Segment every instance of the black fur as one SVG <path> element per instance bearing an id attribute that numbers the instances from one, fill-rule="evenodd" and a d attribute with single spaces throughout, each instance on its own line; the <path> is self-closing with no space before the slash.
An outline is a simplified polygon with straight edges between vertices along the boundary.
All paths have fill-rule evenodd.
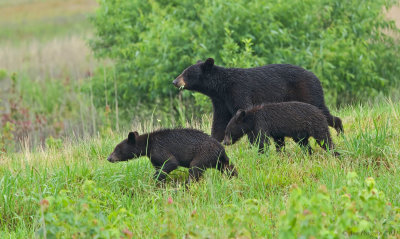
<path id="1" fill-rule="evenodd" d="M 172 82 L 176 87 L 196 91 L 204 94 L 210 97 L 212 101 L 214 114 L 213 113 L 212 136 L 219 141 L 223 139 L 226 126 L 238 109 L 246 109 L 263 103 L 267 103 L 297 101 L 308 103 L 318 107 L 324 114 L 330 126 L 334 127 L 339 132 L 343 132 L 343 127 L 340 118 L 332 116 L 325 104 L 323 92 L 321 84 L 318 78 L 311 72 L 300 67 L 287 64 L 273 64 L 260 67 L 243 69 L 241 68 L 226 68 L 214 65 L 214 60 L 210 58 L 203 62 L 199 61 L 198 63 L 187 68 Z"/>
<path id="2" fill-rule="evenodd" d="M 112 162 L 125 161 L 142 156 L 146 156 L 150 158 L 151 162 L 156 169 L 155 178 L 161 181 L 165 180 L 167 174 L 174 170 L 179 166 L 185 167 L 189 168 L 190 179 L 198 180 L 206 168 L 218 168 L 221 172 L 228 170 L 231 176 L 237 175 L 233 165 L 229 163 L 229 159 L 226 154 L 223 146 L 213 138 L 200 131 L 192 129 L 165 129 L 149 133 L 140 135 L 136 132 L 130 132 L 127 138 L 117 145 L 114 150 L 108 158 L 108 161 Z"/>
<path id="3" fill-rule="evenodd" d="M 290 137 L 302 146 L 307 148 L 311 155 L 311 148 L 308 141 L 308 137 L 314 137 L 324 150 L 328 148 L 333 151 L 334 147 L 329 131 L 327 120 L 320 110 L 316 107 L 312 105 L 300 102 L 284 102 L 280 103 L 273 103 L 257 106 L 247 110 L 238 110 L 235 116 L 231 119 L 226 128 L 224 144 L 228 145 L 234 143 L 238 140 L 246 133 L 252 145 L 259 140 L 259 151 L 263 153 L 264 144 L 269 142 L 268 137 L 273 138 L 276 144 L 276 148 L 279 152 L 285 144 L 284 137 Z"/>

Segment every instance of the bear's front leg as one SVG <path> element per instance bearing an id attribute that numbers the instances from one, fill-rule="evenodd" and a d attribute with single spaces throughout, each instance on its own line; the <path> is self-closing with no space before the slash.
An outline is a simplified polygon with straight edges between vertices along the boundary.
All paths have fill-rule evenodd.
<path id="1" fill-rule="evenodd" d="M 232 115 L 229 111 L 225 105 L 223 101 L 216 99 L 212 99 L 213 107 L 213 119 L 211 136 L 217 140 L 219 142 L 220 142 L 224 139 L 225 129 L 230 120 L 232 116 Z"/>
<path id="2" fill-rule="evenodd" d="M 269 139 L 266 135 L 261 132 L 260 132 L 256 135 L 253 134 L 255 133 L 248 133 L 247 135 L 249 140 L 252 145 L 258 145 L 258 151 L 261 155 L 262 154 L 265 152 L 264 147 L 268 147 L 270 143 L 269 140 Z"/>
<path id="3" fill-rule="evenodd" d="M 169 173 L 176 169 L 179 165 L 178 161 L 176 160 L 174 156 L 169 156 L 167 160 L 162 156 L 152 156 L 151 159 L 152 164 L 155 166 L 156 170 L 155 175 L 154 173 L 154 178 L 158 180 L 159 181 L 165 181 L 166 178 Z"/>
<path id="4" fill-rule="evenodd" d="M 265 148 L 269 148 L 268 147 L 270 143 L 268 138 L 263 138 L 265 139 L 260 139 L 258 153 L 263 154 L 265 153 Z"/>

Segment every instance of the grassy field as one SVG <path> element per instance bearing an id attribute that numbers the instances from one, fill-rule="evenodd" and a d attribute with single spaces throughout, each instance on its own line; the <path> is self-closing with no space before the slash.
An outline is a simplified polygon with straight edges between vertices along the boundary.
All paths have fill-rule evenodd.
<path id="1" fill-rule="evenodd" d="M 95 0 L 2 0 L 0 6 L 0 117 L 11 115 L 11 104 L 18 102 L 15 115 L 16 127 L 23 126 L 27 119 L 33 122 L 43 116 L 45 121 L 29 129 L 17 128 L 9 132 L 7 127 L 1 128 L 0 134 L 22 135 L 11 139 L 18 144 L 6 153 L 1 151 L 2 143 L 0 139 L 0 238 L 51 238 L 58 233 L 66 238 L 94 238 L 96 234 L 104 238 L 210 238 L 294 238 L 284 232 L 300 230 L 306 238 L 324 238 L 315 236 L 332 225 L 338 231 L 342 224 L 353 225 L 353 229 L 346 228 L 345 233 L 330 238 L 388 238 L 389 235 L 374 234 L 374 229 L 387 222 L 393 222 L 399 230 L 390 232 L 393 238 L 400 238 L 400 211 L 393 207 L 400 206 L 400 92 L 394 92 L 392 98 L 377 98 L 374 102 L 345 107 L 333 113 L 344 120 L 345 136 L 339 136 L 332 130 L 333 140 L 342 156 L 337 159 L 313 144 L 315 152 L 312 156 L 306 154 L 290 139 L 285 152 L 277 153 L 272 148 L 264 155 L 258 154 L 256 148 L 250 147 L 247 138 L 226 148 L 228 156 L 237 167 L 239 176 L 231 179 L 215 170 L 208 170 L 202 180 L 186 188 L 184 184 L 188 174 L 186 169 L 181 168 L 173 172 L 165 185 L 157 185 L 152 178 L 154 171 L 148 159 L 144 158 L 116 164 L 109 163 L 106 159 L 116 144 L 126 136 L 129 130 L 146 132 L 169 125 L 154 126 L 153 121 L 139 122 L 124 130 L 114 131 L 107 126 L 96 128 L 97 113 L 88 95 L 83 94 L 81 89 L 91 78 L 91 74 L 99 64 L 93 58 L 86 42 L 92 31 L 87 16 L 91 15 L 97 5 Z M 363 182 L 368 176 L 376 180 L 376 188 L 385 195 L 383 207 L 373 195 L 365 197 L 364 193 L 371 181 Z M 211 115 L 204 115 L 202 121 L 190 122 L 187 126 L 201 129 L 210 134 Z M 361 184 L 350 190 L 349 172 L 356 172 Z M 399 16 L 398 9 L 388 13 L 394 19 Z M 385 210 L 393 208 L 395 220 Z M 374 189 L 366 191 L 382 196 Z M 11 76 L 15 71 L 16 77 L 14 82 Z M 363 198 L 361 207 L 357 198 Z M 295 215 L 296 220 L 291 220 L 290 215 Z M 31 143 L 36 136 L 38 143 Z M 345 202 L 348 208 L 343 210 Z"/>
<path id="2" fill-rule="evenodd" d="M 285 152 L 277 153 L 272 148 L 264 155 L 257 154 L 257 149 L 249 146 L 247 138 L 227 148 L 227 153 L 238 169 L 239 177 L 230 179 L 215 170 L 208 170 L 202 180 L 185 188 L 184 181 L 187 176 L 187 169 L 180 169 L 172 173 L 168 182 L 163 186 L 156 185 L 152 178 L 154 171 L 148 159 L 143 158 L 113 165 L 105 160 L 117 142 L 124 138 L 128 131 L 120 133 L 109 132 L 104 135 L 81 140 L 73 139 L 53 143 L 49 149 L 7 155 L 0 162 L 0 238 L 24 238 L 33 237 L 38 229 L 43 233 L 43 223 L 40 211 L 41 205 L 46 219 L 46 229 L 49 234 L 58 230 L 65 233 L 81 232 L 79 239 L 89 235 L 89 228 L 109 233 L 118 231 L 127 238 L 228 238 L 275 238 L 280 234 L 284 211 L 289 210 L 287 203 L 292 187 L 299 187 L 307 198 L 318 192 L 321 185 L 325 185 L 333 207 L 337 207 L 343 199 L 337 191 L 346 185 L 346 175 L 354 170 L 362 181 L 369 176 L 375 178 L 377 186 L 386 196 L 386 200 L 393 205 L 400 206 L 400 120 L 400 103 L 382 98 L 374 103 L 348 107 L 334 113 L 344 119 L 345 137 L 334 136 L 334 141 L 342 155 L 337 159 L 314 145 L 315 152 L 311 157 L 306 154 L 290 140 Z M 187 124 L 210 132 L 210 116 L 204 116 L 202 122 Z M 131 126 L 140 133 L 153 130 L 148 124 Z M 344 234 L 336 238 L 347 238 Z"/>

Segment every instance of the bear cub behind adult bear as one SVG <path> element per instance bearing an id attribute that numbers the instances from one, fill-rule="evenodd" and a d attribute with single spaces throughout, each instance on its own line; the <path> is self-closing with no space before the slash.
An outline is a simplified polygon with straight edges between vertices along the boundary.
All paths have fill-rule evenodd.
<path id="1" fill-rule="evenodd" d="M 311 148 L 308 141 L 309 137 L 314 137 L 318 144 L 326 151 L 328 147 L 333 153 L 334 149 L 334 145 L 331 138 L 326 118 L 318 108 L 309 104 L 298 102 L 284 102 L 280 103 L 274 103 L 257 106 L 247 110 L 239 110 L 236 114 L 230 121 L 226 129 L 224 140 L 224 145 L 229 145 L 234 143 L 238 140 L 246 133 L 252 145 L 259 141 L 259 151 L 263 153 L 264 144 L 269 142 L 267 137 L 271 137 L 275 141 L 278 152 L 285 144 L 284 137 L 291 137 L 296 142 L 307 149 L 310 154 L 312 153 Z M 335 152 L 336 156 L 340 154 Z"/>
<path id="2" fill-rule="evenodd" d="M 237 173 L 233 165 L 229 163 L 229 159 L 226 154 L 223 146 L 213 138 L 198 130 L 190 129 L 164 129 L 140 135 L 136 132 L 130 132 L 127 138 L 117 145 L 114 150 L 108 158 L 108 161 L 112 162 L 125 161 L 142 156 L 147 156 L 156 170 L 154 177 L 161 181 L 165 180 L 167 174 L 174 170 L 179 166 L 189 168 L 189 183 L 192 178 L 197 181 L 202 175 L 204 170 L 208 168 L 216 168 L 222 172 L 227 170 L 230 176 L 236 176 Z"/>
<path id="3" fill-rule="evenodd" d="M 227 124 L 239 109 L 246 109 L 266 103 L 272 103 L 296 101 L 307 103 L 316 106 L 322 111 L 326 118 L 329 125 L 333 127 L 339 132 L 343 132 L 343 127 L 341 119 L 332 115 L 325 104 L 323 90 L 320 82 L 316 75 L 298 66 L 287 64 L 273 64 L 251 68 L 227 68 L 215 65 L 213 58 L 209 58 L 204 62 L 198 61 L 197 63 L 185 69 L 173 82 L 176 87 L 199 92 L 208 96 L 212 100 L 213 110 L 212 137 L 222 142 Z"/>

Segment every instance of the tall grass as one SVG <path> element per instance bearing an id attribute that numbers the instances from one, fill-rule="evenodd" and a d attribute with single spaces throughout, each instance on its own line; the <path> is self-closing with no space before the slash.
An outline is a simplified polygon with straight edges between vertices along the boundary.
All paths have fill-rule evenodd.
<path id="1" fill-rule="evenodd" d="M 0 92 L 0 131 L 4 132 L 6 123 L 12 124 L 11 134 L 16 142 L 28 137 L 31 145 L 42 145 L 49 136 L 56 137 L 75 134 L 92 133 L 96 131 L 93 127 L 97 124 L 92 119 L 96 118 L 101 121 L 90 100 L 90 94 L 83 94 L 81 89 L 84 85 L 89 83 L 92 73 L 97 64 L 91 55 L 82 37 L 75 36 L 67 38 L 57 38 L 47 42 L 34 41 L 17 46 L 6 44 L 0 45 L 0 68 L 4 73 L 0 80 L 1 87 Z M 8 150 L 18 149 L 20 147 L 8 147 Z"/>
<path id="2" fill-rule="evenodd" d="M 141 133 L 154 130 L 153 124 L 147 123 L 134 125 L 120 133 L 111 131 L 101 136 L 65 140 L 62 145 L 54 145 L 46 149 L 29 150 L 19 153 L 6 154 L 0 161 L 0 237 L 23 238 L 32 237 L 40 226 L 39 202 L 46 197 L 65 197 L 76 202 L 89 195 L 99 202 L 101 212 L 108 215 L 124 207 L 132 215 L 120 221 L 133 233 L 133 238 L 158 238 L 164 236 L 181 238 L 186 236 L 219 238 L 236 237 L 275 238 L 279 230 L 279 215 L 285 208 L 290 189 L 294 185 L 303 189 L 306 194 L 313 194 L 321 184 L 333 191 L 346 185 L 345 175 L 350 171 L 356 171 L 361 178 L 372 176 L 376 179 L 378 188 L 384 192 L 388 200 L 394 205 L 400 205 L 400 187 L 398 181 L 400 177 L 400 126 L 398 118 L 400 114 L 400 103 L 387 100 L 374 103 L 347 107 L 334 113 L 344 119 L 345 137 L 332 136 L 342 156 L 337 158 L 325 152 L 313 143 L 314 155 L 308 156 L 291 139 L 283 153 L 276 153 L 272 146 L 265 155 L 257 154 L 257 148 L 249 146 L 247 139 L 243 139 L 236 144 L 227 148 L 227 153 L 232 161 L 238 167 L 239 177 L 231 179 L 221 174 L 216 170 L 208 170 L 202 180 L 185 188 L 184 183 L 187 173 L 187 169 L 179 169 L 172 173 L 164 186 L 156 185 L 152 177 L 154 171 L 148 159 L 142 158 L 123 163 L 111 164 L 105 160 L 115 145 L 126 136 L 128 130 L 137 130 Z M 202 129 L 209 133 L 211 116 L 204 116 L 202 121 L 186 123 L 187 125 Z M 89 192 L 81 185 L 87 180 L 92 180 L 96 188 L 101 188 L 101 192 Z M 334 203 L 339 203 L 340 197 L 334 197 Z"/>
<path id="3" fill-rule="evenodd" d="M 36 40 L 21 43 L 20 45 L 16 46 L 11 43 L 4 43 L 0 45 L 0 69 L 4 69 L 10 72 L 16 72 L 20 75 L 28 77 L 33 81 L 43 80 L 47 78 L 63 80 L 80 80 L 86 78 L 94 70 L 96 63 L 85 41 L 85 36 L 78 35 L 67 37 L 60 37 L 44 42 Z"/>
<path id="4" fill-rule="evenodd" d="M 90 93 L 82 94 L 81 88 L 88 83 L 97 64 L 87 46 L 86 41 L 91 32 L 87 17 L 94 9 L 97 3 L 91 0 L 77 0 L 69 1 L 53 0 L 39 1 L 35 0 L 23 1 L 3 1 L 0 6 L 0 65 L 0 155 L 5 151 L 21 150 L 20 141 L 24 141 L 29 148 L 45 145 L 46 139 L 50 142 L 55 138 L 75 135 L 92 134 L 97 130 L 95 126 L 102 120 L 102 116 L 93 106 Z"/>

